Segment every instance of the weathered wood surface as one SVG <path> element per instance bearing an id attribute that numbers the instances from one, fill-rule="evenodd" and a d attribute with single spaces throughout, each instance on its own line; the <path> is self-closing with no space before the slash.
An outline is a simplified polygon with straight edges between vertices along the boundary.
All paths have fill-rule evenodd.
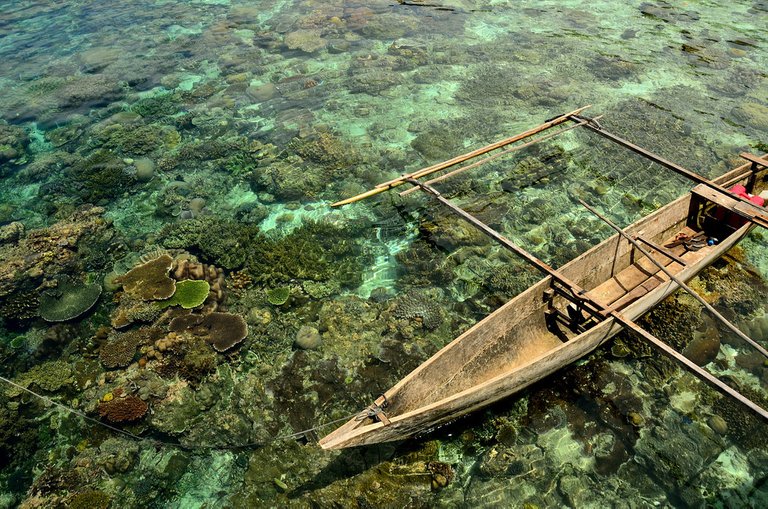
<path id="1" fill-rule="evenodd" d="M 386 410 L 391 422 L 388 426 L 366 419 L 360 421 L 353 419 L 321 440 L 320 445 L 327 449 L 339 448 L 397 440 L 439 425 L 494 402 L 522 389 L 585 355 L 612 337 L 623 328 L 611 317 L 563 344 L 545 329 L 544 322 L 544 291 L 551 287 L 552 277 L 546 277 L 504 305 L 450 343 L 384 394 L 391 404 Z M 560 272 L 591 290 L 633 264 L 632 246 L 617 234 L 581 255 L 561 268 Z M 640 220 L 624 231 L 659 241 L 670 238 L 685 225 L 693 194 L 688 194 Z M 679 287 L 661 274 L 639 284 L 648 287 L 638 291 L 629 287 L 626 293 L 636 291 L 637 299 L 626 302 L 620 316 L 633 321 Z M 678 269 L 677 276 L 685 282 L 717 259 L 749 232 L 752 226 L 747 224 L 717 245 L 687 254 L 685 267 L 673 262 Z M 748 177 L 748 163 L 715 180 L 722 185 L 732 185 Z"/>

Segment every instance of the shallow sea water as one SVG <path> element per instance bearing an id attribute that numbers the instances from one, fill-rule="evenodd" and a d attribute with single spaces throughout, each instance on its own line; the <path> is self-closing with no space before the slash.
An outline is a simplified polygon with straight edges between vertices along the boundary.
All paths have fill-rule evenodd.
<path id="1" fill-rule="evenodd" d="M 768 4 L 764 0 L 725 2 L 440 1 L 418 2 L 168 0 L 124 2 L 6 0 L 0 9 L 0 345 L 5 381 L 0 394 L 0 507 L 760 507 L 768 503 L 768 426 L 627 335 L 496 406 L 408 441 L 339 452 L 322 452 L 315 442 L 467 328 L 540 277 L 421 195 L 398 196 L 396 190 L 337 210 L 329 205 L 397 176 L 504 138 L 589 103 L 605 128 L 711 178 L 739 165 L 739 152 L 768 152 Z M 441 183 L 441 192 L 547 262 L 558 267 L 612 233 L 577 205 L 582 197 L 625 226 L 688 191 L 690 182 L 577 128 Z M 766 364 L 712 321 L 690 297 L 677 293 L 642 320 L 645 327 L 680 349 L 707 341 L 722 345 L 708 368 L 765 406 Z M 768 342 L 766 234 L 756 231 L 691 284 L 757 341 Z M 182 327 L 184 307 L 152 303 L 168 296 L 171 283 L 203 322 Z M 185 279 L 206 281 L 203 308 Z M 42 401 L 25 388 L 76 412 Z"/>

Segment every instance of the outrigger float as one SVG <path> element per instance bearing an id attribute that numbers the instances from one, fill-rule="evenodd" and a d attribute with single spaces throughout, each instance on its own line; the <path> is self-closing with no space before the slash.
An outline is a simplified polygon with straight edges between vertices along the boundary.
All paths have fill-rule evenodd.
<path id="1" fill-rule="evenodd" d="M 403 193 L 422 191 L 542 272 L 544 278 L 460 335 L 387 391 L 354 418 L 320 440 L 323 449 L 336 449 L 399 440 L 448 422 L 507 397 L 588 354 L 624 328 L 652 345 L 725 395 L 736 399 L 767 420 L 768 412 L 636 324 L 635 320 L 677 289 L 682 287 L 706 306 L 716 317 L 764 356 L 768 357 L 767 350 L 737 329 L 684 283 L 714 262 L 756 227 L 768 227 L 768 213 L 750 193 L 766 185 L 768 159 L 744 153 L 747 163 L 712 181 L 606 131 L 596 120 L 581 114 L 588 106 L 554 118 L 533 129 L 454 158 L 383 183 L 365 193 L 333 204 L 339 207 L 406 184 L 414 186 Z M 441 195 L 431 184 L 529 145 L 581 126 L 697 183 L 690 192 L 622 230 L 585 203 L 581 204 L 616 230 L 616 234 L 556 270 L 523 249 Z M 423 178 L 472 160 L 476 160 L 427 181 Z M 567 125 L 536 138 L 531 137 L 560 125 Z M 719 242 L 705 242 L 709 238 L 718 238 Z"/>

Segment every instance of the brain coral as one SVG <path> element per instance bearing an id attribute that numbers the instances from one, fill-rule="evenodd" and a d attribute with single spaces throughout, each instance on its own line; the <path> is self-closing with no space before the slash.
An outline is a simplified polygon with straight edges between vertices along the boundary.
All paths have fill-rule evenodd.
<path id="1" fill-rule="evenodd" d="M 143 264 L 136 266 L 124 275 L 116 279 L 118 283 L 122 284 L 126 294 L 142 300 L 159 300 L 166 299 L 172 296 L 175 291 L 175 281 L 169 276 L 169 272 L 173 264 L 173 259 L 169 254 L 164 254 Z"/>
<path id="2" fill-rule="evenodd" d="M 130 422 L 135 421 L 143 417 L 148 412 L 148 404 L 136 396 L 128 395 L 130 396 L 115 398 L 109 401 L 103 401 L 98 405 L 98 409 L 100 416 L 113 423 Z"/>
<path id="3" fill-rule="evenodd" d="M 436 329 L 442 322 L 443 318 L 438 305 L 432 300 L 425 295 L 417 293 L 412 293 L 402 297 L 399 301 L 394 310 L 394 317 L 401 319 L 407 319 L 420 318 L 423 325 L 426 329 L 431 330 Z"/>

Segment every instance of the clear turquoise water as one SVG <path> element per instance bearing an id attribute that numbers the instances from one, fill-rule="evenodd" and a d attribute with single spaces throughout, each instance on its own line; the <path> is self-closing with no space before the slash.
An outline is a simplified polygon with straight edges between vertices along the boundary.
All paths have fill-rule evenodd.
<path id="1" fill-rule="evenodd" d="M 539 277 L 421 196 L 399 199 L 394 192 L 337 210 L 328 205 L 392 178 L 519 132 L 586 103 L 606 128 L 705 175 L 716 176 L 739 164 L 738 152 L 768 149 L 768 91 L 764 1 L 719 3 L 439 1 L 420 6 L 388 2 L 238 1 L 178 2 L 6 2 L 0 12 L 0 237 L 3 376 L 97 420 L 109 399 L 122 393 L 145 401 L 148 414 L 115 426 L 149 439 L 184 444 L 184 448 L 133 440 L 11 389 L 0 398 L 0 506 L 163 507 L 372 507 L 621 506 L 764 506 L 767 426 L 626 337 L 521 394 L 451 426 L 405 443 L 334 453 L 321 452 L 312 440 L 275 439 L 353 414 L 462 331 Z M 610 234 L 580 209 L 575 198 L 585 198 L 624 226 L 685 192 L 690 183 L 577 129 L 449 180 L 440 191 L 551 264 L 559 266 Z M 110 367 L 103 359 L 117 335 L 116 313 L 138 308 L 112 279 L 163 252 L 220 268 L 225 298 L 218 307 L 248 323 L 248 337 L 223 355 L 189 332 L 169 347 L 144 337 L 125 366 Z M 757 231 L 732 256 L 705 272 L 695 286 L 758 340 L 767 340 L 765 236 Z M 681 349 L 715 327 L 688 298 L 678 295 L 649 316 L 645 325 Z M 95 308 L 60 324 L 40 319 L 39 298 L 64 275 L 79 283 L 105 286 Z M 709 367 L 763 402 L 766 367 L 739 344 L 718 330 L 723 347 Z M 152 326 L 167 339 L 169 322 L 146 312 L 122 332 Z"/>

